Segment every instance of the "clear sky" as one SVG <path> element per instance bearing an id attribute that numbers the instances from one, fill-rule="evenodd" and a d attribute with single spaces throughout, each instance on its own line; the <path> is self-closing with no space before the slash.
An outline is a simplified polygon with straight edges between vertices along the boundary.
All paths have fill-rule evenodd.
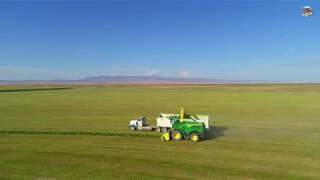
<path id="1" fill-rule="evenodd" d="M 131 75 L 214 78 L 221 79 L 266 80 L 289 81 L 320 82 L 320 1 L 314 0 L 258 0 L 174 1 L 78 1 L 74 0 L 64 1 L 25 1 L 0 1 L 0 79 L 14 80 L 19 79 L 55 79 L 60 78 L 75 79 L 93 75 Z M 302 17 L 302 10 L 305 5 L 310 5 L 314 11 L 314 15 L 310 17 Z"/>

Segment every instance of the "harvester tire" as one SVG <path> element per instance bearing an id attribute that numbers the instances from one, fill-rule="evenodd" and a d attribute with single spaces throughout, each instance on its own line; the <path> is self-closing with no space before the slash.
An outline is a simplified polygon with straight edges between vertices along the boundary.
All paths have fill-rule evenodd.
<path id="1" fill-rule="evenodd" d="M 174 141 L 179 141 L 183 139 L 183 135 L 180 131 L 176 130 L 173 130 L 171 134 L 171 139 L 176 140 Z"/>
<path id="2" fill-rule="evenodd" d="M 195 133 L 191 133 L 190 138 L 191 141 L 193 142 L 197 142 L 201 139 L 200 138 L 199 134 Z"/>
<path id="3" fill-rule="evenodd" d="M 170 141 L 170 133 L 168 132 L 166 132 L 162 134 L 161 139 L 164 141 Z"/>

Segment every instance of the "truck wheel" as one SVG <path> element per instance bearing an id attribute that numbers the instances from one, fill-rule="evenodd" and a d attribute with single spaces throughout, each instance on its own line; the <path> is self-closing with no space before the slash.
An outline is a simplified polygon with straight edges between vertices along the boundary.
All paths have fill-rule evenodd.
<path id="1" fill-rule="evenodd" d="M 195 133 L 191 133 L 190 138 L 191 141 L 193 142 L 197 142 L 201 139 L 200 138 L 199 134 Z"/>
<path id="2" fill-rule="evenodd" d="M 137 129 L 133 126 L 131 126 L 130 129 L 131 131 L 135 131 Z"/>
<path id="3" fill-rule="evenodd" d="M 179 141 L 183 139 L 183 136 L 181 132 L 177 130 L 174 130 L 171 134 L 172 137 L 171 138 L 176 141 Z"/>
<path id="4" fill-rule="evenodd" d="M 161 132 L 166 132 L 167 130 L 166 126 L 165 128 L 164 126 L 161 130 L 163 131 Z"/>
<path id="5" fill-rule="evenodd" d="M 159 127 L 157 127 L 156 130 L 157 132 L 161 132 L 161 128 Z"/>

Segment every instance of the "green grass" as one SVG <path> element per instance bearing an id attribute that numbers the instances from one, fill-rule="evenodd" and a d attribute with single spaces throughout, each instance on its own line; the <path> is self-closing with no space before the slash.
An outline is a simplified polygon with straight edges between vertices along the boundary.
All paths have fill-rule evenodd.
<path id="1" fill-rule="evenodd" d="M 120 179 L 165 179 L 169 178 L 178 179 L 320 179 L 320 85 L 207 85 L 189 86 L 185 85 L 175 86 L 113 86 L 65 86 L 73 89 L 59 89 L 63 86 L 0 86 L 0 179 Z M 211 114 L 215 134 L 209 139 L 196 144 L 188 141 L 176 142 L 160 142 L 160 135 L 155 132 L 129 132 L 128 120 L 139 115 L 145 115 L 150 123 L 154 125 L 156 116 L 161 112 L 179 112 L 181 107 L 192 113 Z"/>

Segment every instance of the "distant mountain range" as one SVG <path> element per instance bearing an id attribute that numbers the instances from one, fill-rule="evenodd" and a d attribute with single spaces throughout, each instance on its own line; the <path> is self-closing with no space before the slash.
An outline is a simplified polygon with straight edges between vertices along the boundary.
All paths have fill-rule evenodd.
<path id="1" fill-rule="evenodd" d="M 266 83 L 272 83 L 274 82 L 262 81 L 238 80 L 229 80 L 215 79 L 193 78 L 184 78 L 170 77 L 148 76 L 90 76 L 85 78 L 77 80 L 64 80 L 60 79 L 56 80 L 0 80 L 0 84 L 57 84 L 245 84 Z"/>

